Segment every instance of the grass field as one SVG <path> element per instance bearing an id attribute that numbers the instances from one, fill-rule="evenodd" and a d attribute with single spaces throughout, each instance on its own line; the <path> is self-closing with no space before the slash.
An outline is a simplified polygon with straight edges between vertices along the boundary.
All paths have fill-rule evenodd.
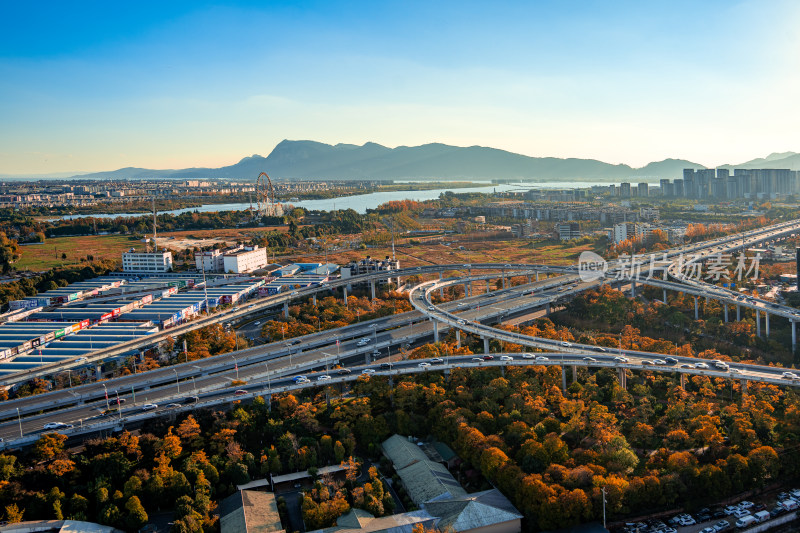
<path id="1" fill-rule="evenodd" d="M 14 266 L 19 270 L 45 271 L 55 267 L 76 265 L 81 263 L 80 259 L 92 255 L 95 260 L 110 259 L 121 261 L 121 253 L 132 247 L 144 249 L 144 243 L 130 240 L 128 236 L 114 235 L 106 235 L 102 236 L 86 236 L 49 238 L 42 244 L 20 246 L 21 257 Z M 62 254 L 66 254 L 66 259 L 62 259 Z"/>

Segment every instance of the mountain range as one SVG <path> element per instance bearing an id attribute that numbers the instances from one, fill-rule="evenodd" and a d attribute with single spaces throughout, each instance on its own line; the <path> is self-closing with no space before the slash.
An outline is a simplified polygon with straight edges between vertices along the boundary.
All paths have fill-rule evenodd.
<path id="1" fill-rule="evenodd" d="M 253 155 L 242 159 L 235 164 L 218 168 L 198 168 L 159 170 L 130 167 L 120 169 L 72 176 L 77 179 L 132 179 L 155 178 L 194 179 L 253 179 L 263 170 L 274 179 L 363 180 L 424 180 L 428 179 L 459 180 L 522 179 L 529 181 L 575 180 L 612 181 L 653 181 L 662 178 L 680 178 L 684 168 L 703 169 L 703 165 L 680 159 L 667 159 L 636 168 L 621 164 L 611 164 L 592 159 L 540 157 L 532 157 L 483 146 L 460 147 L 437 143 L 411 147 L 405 146 L 390 148 L 369 141 L 363 145 L 341 144 L 331 145 L 313 141 L 297 141 L 283 140 L 267 156 Z M 736 165 L 726 165 L 719 168 L 781 168 L 800 169 L 800 154 L 786 151 Z"/>

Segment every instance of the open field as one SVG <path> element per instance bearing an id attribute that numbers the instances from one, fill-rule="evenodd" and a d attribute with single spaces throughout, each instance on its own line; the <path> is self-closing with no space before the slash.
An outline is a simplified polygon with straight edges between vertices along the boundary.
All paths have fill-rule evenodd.
<path id="1" fill-rule="evenodd" d="M 14 266 L 19 270 L 42 271 L 61 266 L 70 266 L 82 263 L 80 259 L 92 255 L 95 260 L 106 259 L 121 260 L 121 253 L 132 247 L 143 249 L 145 243 L 130 240 L 128 235 L 102 235 L 96 236 L 57 237 L 49 238 L 42 244 L 36 244 L 21 246 L 21 257 Z M 66 259 L 62 259 L 62 254 L 66 254 Z"/>
<path id="2" fill-rule="evenodd" d="M 181 251 L 188 248 L 212 246 L 216 244 L 235 245 L 237 241 L 247 242 L 262 233 L 271 231 L 288 232 L 288 226 L 271 226 L 259 228 L 233 228 L 202 230 L 188 230 L 158 233 L 157 242 L 159 247 L 165 247 L 175 251 Z"/>
<path id="3" fill-rule="evenodd" d="M 581 252 L 588 250 L 600 253 L 604 250 L 596 250 L 592 244 L 576 245 L 547 242 L 532 242 L 523 239 L 454 243 L 448 246 L 438 243 L 427 243 L 397 246 L 396 255 L 402 267 L 409 267 L 433 264 L 494 262 L 505 263 L 538 263 L 558 265 L 577 264 L 578 258 Z M 391 256 L 391 246 L 381 246 L 362 250 L 346 250 L 328 251 L 328 261 L 343 264 L 353 260 L 359 260 L 369 255 L 375 258 L 383 258 L 387 255 Z M 298 255 L 297 260 L 323 262 L 326 255 L 318 253 Z M 460 250 L 460 245 L 466 249 Z"/>

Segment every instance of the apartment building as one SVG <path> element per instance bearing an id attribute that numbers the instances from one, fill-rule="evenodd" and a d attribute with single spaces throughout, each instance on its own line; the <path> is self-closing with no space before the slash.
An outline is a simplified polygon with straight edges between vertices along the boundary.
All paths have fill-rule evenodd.
<path id="1" fill-rule="evenodd" d="M 157 252 L 137 252 L 132 248 L 127 252 L 122 253 L 123 272 L 146 273 L 160 273 L 172 271 L 173 263 L 172 253 L 168 250 Z"/>

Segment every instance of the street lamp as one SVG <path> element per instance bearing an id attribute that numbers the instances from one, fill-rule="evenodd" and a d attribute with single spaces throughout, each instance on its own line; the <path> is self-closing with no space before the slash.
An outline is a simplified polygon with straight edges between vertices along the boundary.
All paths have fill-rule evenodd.
<path id="1" fill-rule="evenodd" d="M 236 376 L 237 380 L 239 380 L 239 375 L 238 362 L 237 358 L 233 355 L 231 353 L 231 356 L 234 360 L 235 364 Z"/>
<path id="2" fill-rule="evenodd" d="M 374 338 L 375 343 L 377 344 L 377 330 L 378 324 L 374 323 L 369 327 L 373 328 Z"/>
<path id="3" fill-rule="evenodd" d="M 121 421 L 122 417 L 121 413 L 122 409 L 121 404 L 119 396 L 118 390 L 115 390 L 117 402 L 117 407 L 119 415 L 119 418 Z"/>
<path id="4" fill-rule="evenodd" d="M 179 380 L 177 370 L 174 369 L 170 369 L 175 373 L 176 377 L 176 385 L 178 395 L 180 393 L 179 384 Z"/>
<path id="5" fill-rule="evenodd" d="M 105 393 L 106 407 L 107 412 L 110 408 L 108 398 L 108 393 L 106 385 L 103 383 L 100 384 L 103 386 Z"/>
<path id="6" fill-rule="evenodd" d="M 22 428 L 20 411 L 18 407 L 15 409 L 17 410 L 19 427 L 20 434 L 20 438 L 24 437 L 23 436 L 23 432 Z"/>
<path id="7" fill-rule="evenodd" d="M 272 392 L 271 391 L 271 387 L 270 378 L 269 372 L 268 361 L 265 361 L 266 374 L 268 386 L 268 391 Z"/>

